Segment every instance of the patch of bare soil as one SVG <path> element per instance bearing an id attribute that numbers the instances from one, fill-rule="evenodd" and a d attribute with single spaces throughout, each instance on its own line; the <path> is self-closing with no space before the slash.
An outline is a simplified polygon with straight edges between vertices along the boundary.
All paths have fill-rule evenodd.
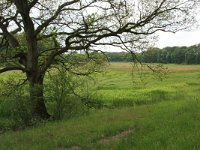
<path id="1" fill-rule="evenodd" d="M 168 69 L 170 72 L 183 71 L 191 71 L 200 70 L 199 68 L 195 68 L 185 67 L 176 67 L 172 68 L 168 68 Z"/>
<path id="2" fill-rule="evenodd" d="M 74 147 L 66 148 L 61 148 L 58 150 L 79 150 L 81 148 L 77 146 L 72 146 Z"/>
<path id="3" fill-rule="evenodd" d="M 111 144 L 111 143 L 119 140 L 128 136 L 135 131 L 133 129 L 129 129 L 124 131 L 123 131 L 118 134 L 117 134 L 113 136 L 103 138 L 98 141 L 98 143 L 103 145 L 107 145 Z M 61 148 L 58 150 L 78 150 L 82 149 L 78 146 L 71 146 L 73 147 L 65 148 Z"/>
<path id="4" fill-rule="evenodd" d="M 108 145 L 111 143 L 119 140 L 130 135 L 132 133 L 133 133 L 134 130 L 133 129 L 129 129 L 127 130 L 126 130 L 116 135 L 109 137 L 104 138 L 98 141 L 99 144 Z"/>

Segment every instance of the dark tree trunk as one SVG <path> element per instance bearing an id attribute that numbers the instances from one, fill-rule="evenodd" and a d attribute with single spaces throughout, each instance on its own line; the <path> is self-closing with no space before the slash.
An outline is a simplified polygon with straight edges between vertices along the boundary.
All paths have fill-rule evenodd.
<path id="1" fill-rule="evenodd" d="M 30 99 L 32 104 L 32 113 L 34 117 L 38 117 L 42 119 L 48 119 L 50 116 L 47 111 L 44 98 L 44 91 L 43 80 L 44 76 L 35 77 L 33 76 L 29 76 L 30 95 Z"/>

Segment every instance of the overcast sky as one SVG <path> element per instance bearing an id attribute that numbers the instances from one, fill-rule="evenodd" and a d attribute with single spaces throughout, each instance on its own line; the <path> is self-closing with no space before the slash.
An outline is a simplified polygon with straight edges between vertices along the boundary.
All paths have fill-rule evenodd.
<path id="1" fill-rule="evenodd" d="M 157 42 L 155 43 L 155 47 L 162 48 L 166 47 L 181 46 L 190 46 L 198 44 L 200 44 L 200 29 L 195 29 L 197 30 L 189 31 L 180 31 L 174 34 L 175 33 L 160 32 L 158 33 L 159 37 Z M 122 50 L 118 48 L 111 48 L 109 49 L 105 50 L 111 52 L 109 51 L 121 52 Z"/>
<path id="2" fill-rule="evenodd" d="M 174 34 L 175 33 L 166 33 L 162 32 L 162 34 L 160 31 L 159 36 L 159 37 L 158 41 L 155 46 L 161 48 L 168 46 L 189 46 L 197 44 L 200 44 L 200 29 L 192 31 L 180 31 Z"/>
<path id="3" fill-rule="evenodd" d="M 158 33 L 159 37 L 158 41 L 155 46 L 161 48 L 168 46 L 189 46 L 197 44 L 200 44 L 200 14 L 197 14 L 196 18 L 197 20 L 197 24 L 195 24 L 195 26 L 192 31 L 180 31 L 174 34 L 175 33 L 170 33 L 160 32 Z"/>

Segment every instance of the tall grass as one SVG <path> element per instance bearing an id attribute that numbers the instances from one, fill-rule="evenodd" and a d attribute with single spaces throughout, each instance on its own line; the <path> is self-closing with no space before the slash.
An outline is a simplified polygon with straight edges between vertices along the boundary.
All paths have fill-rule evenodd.
<path id="1" fill-rule="evenodd" d="M 148 70 L 141 72 L 132 71 L 132 66 L 127 63 L 113 63 L 104 74 L 97 74 L 92 77 L 96 79 L 96 84 L 89 84 L 96 91 L 90 95 L 90 99 L 99 100 L 105 107 L 101 109 L 91 109 L 87 115 L 60 121 L 43 124 L 36 127 L 16 132 L 8 131 L 0 135 L 0 149 L 50 149 L 66 149 L 72 147 L 83 149 L 116 149 L 121 150 L 128 149 L 158 149 L 186 149 L 184 150 L 192 149 L 196 150 L 200 149 L 200 93 L 199 95 L 200 87 L 200 66 L 178 65 L 168 65 L 169 71 L 163 78 L 163 80 L 158 80 L 158 78 Z M 134 131 L 131 134 L 113 141 L 108 144 L 98 142 L 102 139 L 109 138 L 122 132 L 130 129 Z M 0 115 L 8 116 L 8 113 L 1 108 L 12 106 L 12 102 L 3 104 L 1 99 L 0 107 Z M 4 117 L 0 122 L 9 125 L 9 121 Z"/>
<path id="2" fill-rule="evenodd" d="M 132 71 L 132 66 L 127 63 L 115 63 L 110 66 L 107 73 L 98 76 L 99 83 L 97 89 L 97 96 L 103 101 L 105 105 L 112 107 L 113 106 L 115 107 L 135 105 L 148 104 L 155 103 L 168 100 L 172 101 L 177 100 L 188 100 L 191 96 L 195 96 L 199 89 L 200 78 L 198 77 L 200 76 L 199 72 L 200 66 L 195 66 L 177 65 L 177 71 L 174 65 L 168 65 L 168 73 L 164 75 L 162 81 L 153 73 L 148 70 L 144 69 L 143 72 Z M 117 70 L 117 66 L 119 67 Z"/>

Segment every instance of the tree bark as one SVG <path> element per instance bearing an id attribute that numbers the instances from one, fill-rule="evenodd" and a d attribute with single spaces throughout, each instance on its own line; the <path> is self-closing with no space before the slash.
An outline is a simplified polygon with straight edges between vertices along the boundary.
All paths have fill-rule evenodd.
<path id="1" fill-rule="evenodd" d="M 35 28 L 33 20 L 30 15 L 30 7 L 33 7 L 28 4 L 30 4 L 28 0 L 15 0 L 14 2 L 16 6 L 19 13 L 21 14 L 24 26 L 24 30 L 26 37 L 27 46 L 28 46 L 26 57 L 25 65 L 24 65 L 27 71 L 26 72 L 27 77 L 29 82 L 30 94 L 30 100 L 32 104 L 32 112 L 33 116 L 38 117 L 44 119 L 49 118 L 50 116 L 47 111 L 45 104 L 43 92 L 43 85 L 44 73 L 41 73 L 41 70 L 38 63 L 39 63 L 39 52 L 38 45 L 37 36 L 35 33 Z M 33 4 L 37 1 L 35 1 L 31 4 Z"/>
<path id="2" fill-rule="evenodd" d="M 32 113 L 33 117 L 37 117 L 43 119 L 48 119 L 50 116 L 47 111 L 45 103 L 44 94 L 44 89 L 43 82 L 44 76 L 42 75 L 37 76 L 35 75 L 31 75 L 33 76 L 29 76 L 30 96 L 30 100 L 32 104 Z"/>

